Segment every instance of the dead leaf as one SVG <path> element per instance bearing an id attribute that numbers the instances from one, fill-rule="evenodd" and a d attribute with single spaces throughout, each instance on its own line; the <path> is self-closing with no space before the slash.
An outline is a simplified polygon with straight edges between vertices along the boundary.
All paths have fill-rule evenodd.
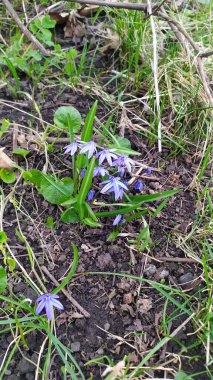
<path id="1" fill-rule="evenodd" d="M 94 15 L 99 9 L 100 7 L 97 5 L 88 5 L 84 7 L 82 7 L 79 11 L 78 9 L 78 13 L 82 16 L 86 17 L 90 17 Z"/>
<path id="2" fill-rule="evenodd" d="M 133 301 L 133 295 L 130 291 L 129 293 L 124 294 L 123 298 L 123 302 L 126 304 L 131 304 Z"/>
<path id="3" fill-rule="evenodd" d="M 137 308 L 139 312 L 139 313 L 144 314 L 146 314 L 151 308 L 152 310 L 152 302 L 151 298 L 139 298 L 137 301 Z"/>
<path id="4" fill-rule="evenodd" d="M 101 32 L 103 33 L 103 38 L 104 36 L 106 41 L 105 44 L 101 49 L 103 53 L 104 52 L 108 50 L 118 50 L 121 44 L 120 37 L 117 32 L 110 28 L 108 28 L 105 30 L 100 31 L 102 30 L 100 28 L 99 33 Z"/>
<path id="5" fill-rule="evenodd" d="M 9 170 L 13 170 L 15 169 L 14 166 L 14 162 L 9 158 L 7 154 L 3 152 L 5 148 L 3 147 L 4 148 L 0 148 L 0 168 L 4 168 Z"/>
<path id="6" fill-rule="evenodd" d="M 65 38 L 73 38 L 75 42 L 76 42 L 82 38 L 86 35 L 86 27 L 84 21 L 83 23 L 84 18 L 80 16 L 77 12 L 78 11 L 73 10 L 69 15 L 66 25 L 64 28 L 64 34 Z"/>
<path id="7" fill-rule="evenodd" d="M 111 373 L 111 380 L 113 380 L 117 379 L 117 377 L 122 375 L 123 373 L 123 371 L 125 367 L 125 361 L 121 361 L 117 363 L 114 367 L 108 366 L 102 374 L 102 377 L 104 377 L 108 374 Z"/>
<path id="8" fill-rule="evenodd" d="M 51 19 L 55 20 L 57 25 L 65 25 L 68 20 L 69 16 L 69 13 L 65 12 L 60 12 L 62 13 L 49 13 Z"/>
<path id="9" fill-rule="evenodd" d="M 123 311 L 127 311 L 128 310 L 130 315 L 133 317 L 135 317 L 135 314 L 133 310 L 133 307 L 127 304 L 122 304 L 121 307 L 122 312 Z"/>

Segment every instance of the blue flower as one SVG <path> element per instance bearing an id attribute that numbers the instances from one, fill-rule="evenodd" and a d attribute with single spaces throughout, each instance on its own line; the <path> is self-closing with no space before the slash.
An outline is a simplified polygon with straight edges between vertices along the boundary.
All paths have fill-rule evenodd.
<path id="1" fill-rule="evenodd" d="M 134 189 L 137 190 L 139 190 L 141 192 L 143 188 L 143 184 L 141 180 L 137 180 L 134 185 Z"/>
<path id="2" fill-rule="evenodd" d="M 88 193 L 87 199 L 88 201 L 92 201 L 93 198 L 95 194 L 95 190 L 91 189 Z"/>
<path id="3" fill-rule="evenodd" d="M 124 155 L 119 157 L 112 163 L 112 166 L 117 166 L 119 172 L 121 176 L 124 176 L 125 170 L 126 168 L 130 174 L 132 170 L 132 164 L 134 164 L 134 161 L 128 157 Z"/>
<path id="4" fill-rule="evenodd" d="M 122 217 L 124 216 L 120 214 L 118 215 L 117 215 L 113 222 L 113 226 L 117 226 L 120 222 L 120 224 L 124 224 L 125 222 L 125 218 Z"/>
<path id="5" fill-rule="evenodd" d="M 58 295 L 49 293 L 45 293 L 37 298 L 36 303 L 37 301 L 38 305 L 36 309 L 36 315 L 38 315 L 45 309 L 47 319 L 50 320 L 52 319 L 53 315 L 53 307 L 55 307 L 60 310 L 64 310 L 64 308 L 62 304 L 57 300 L 59 297 Z"/>
<path id="6" fill-rule="evenodd" d="M 75 153 L 76 153 L 79 146 L 79 143 L 75 141 L 74 142 L 70 144 L 63 148 L 65 149 L 64 154 L 66 154 L 70 153 L 72 157 Z"/>
<path id="7" fill-rule="evenodd" d="M 110 179 L 103 182 L 100 184 L 105 184 L 105 185 L 101 191 L 102 194 L 113 192 L 114 192 L 115 200 L 116 201 L 120 199 L 122 199 L 124 191 L 125 190 L 129 191 L 128 190 L 127 186 L 122 182 L 120 181 L 120 177 L 111 177 Z"/>
<path id="8" fill-rule="evenodd" d="M 95 177 L 99 175 L 103 176 L 102 177 L 106 175 L 109 175 L 109 171 L 102 166 L 99 166 L 95 167 L 93 174 L 93 177 Z"/>
<path id="9" fill-rule="evenodd" d="M 150 175 L 152 172 L 153 171 L 149 168 L 148 167 L 145 171 L 146 174 Z"/>
<path id="10" fill-rule="evenodd" d="M 109 166 L 112 166 L 112 159 L 117 159 L 117 155 L 111 151 L 107 149 L 103 149 L 103 150 L 96 154 L 97 159 L 99 156 L 99 165 L 100 165 L 106 160 L 108 162 Z"/>
<path id="11" fill-rule="evenodd" d="M 84 177 L 86 172 L 86 168 L 83 168 L 80 174 L 83 179 Z"/>
<path id="12" fill-rule="evenodd" d="M 87 154 L 88 159 L 90 159 L 97 150 L 97 146 L 95 142 L 93 141 L 89 141 L 91 142 L 83 143 L 83 144 L 80 151 L 81 154 Z"/>

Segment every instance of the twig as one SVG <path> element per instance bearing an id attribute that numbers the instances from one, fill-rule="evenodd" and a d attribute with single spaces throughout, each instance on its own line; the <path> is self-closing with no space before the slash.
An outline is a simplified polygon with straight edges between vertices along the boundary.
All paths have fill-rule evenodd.
<path id="1" fill-rule="evenodd" d="M 147 10 L 147 4 L 133 3 L 117 2 L 113 1 L 97 0 L 67 0 L 74 3 L 85 4 L 95 5 L 111 7 L 113 8 L 126 9 L 138 10 L 145 11 Z M 159 3 L 153 3 L 152 6 L 152 8 L 158 7 L 159 5 Z"/>
<path id="2" fill-rule="evenodd" d="M 50 54 L 43 46 L 24 25 L 21 21 L 17 14 L 8 0 L 2 0 L 2 1 L 6 8 L 8 12 L 14 20 L 19 27 L 22 32 L 37 48 L 43 55 L 47 56 L 51 55 Z"/>
<path id="3" fill-rule="evenodd" d="M 159 5 L 160 6 L 158 6 L 154 9 L 155 10 L 151 12 L 153 13 L 149 13 L 146 17 L 145 15 L 144 20 L 148 19 L 149 17 L 156 14 L 164 4 L 167 0 L 163 0 Z"/>
<path id="4" fill-rule="evenodd" d="M 196 263 L 198 262 L 194 259 L 192 258 L 188 258 L 172 257 L 157 257 L 154 259 L 161 261 L 175 262 L 190 263 Z"/>
<path id="5" fill-rule="evenodd" d="M 158 150 L 160 154 L 162 151 L 161 132 L 161 127 L 160 108 L 160 100 L 158 82 L 158 64 L 157 45 L 157 40 L 155 26 L 154 19 L 152 13 L 152 7 L 150 1 L 151 0 L 147 0 L 148 12 L 150 16 L 150 20 L 151 24 L 153 41 L 153 64 L 152 66 L 154 78 L 154 82 L 156 98 L 156 108 L 157 112 L 158 128 Z"/>
<path id="6" fill-rule="evenodd" d="M 87 318 L 91 317 L 90 316 L 90 315 L 75 299 L 64 289 L 61 290 L 71 303 Z M 59 286 L 59 283 L 54 277 L 48 270 L 48 269 L 44 266 L 41 267 L 42 270 L 56 286 Z"/>

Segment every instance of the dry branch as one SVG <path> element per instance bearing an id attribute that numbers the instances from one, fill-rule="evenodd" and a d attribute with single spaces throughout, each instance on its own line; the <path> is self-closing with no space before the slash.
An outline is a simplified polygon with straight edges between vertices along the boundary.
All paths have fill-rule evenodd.
<path id="1" fill-rule="evenodd" d="M 13 18 L 15 22 L 18 26 L 23 34 L 32 42 L 43 55 L 47 56 L 51 55 L 50 54 L 47 49 L 46 50 L 43 46 L 35 37 L 25 26 L 21 21 L 18 15 L 13 8 L 11 4 L 8 0 L 2 0 L 2 1 L 11 17 Z"/>
<path id="2" fill-rule="evenodd" d="M 133 3 L 117 2 L 113 1 L 97 0 L 67 0 L 70 2 L 77 3 L 85 5 L 93 5 L 104 6 L 121 9 L 128 9 L 146 11 L 147 9 L 147 4 Z M 159 3 L 152 3 L 152 9 L 159 6 Z"/>

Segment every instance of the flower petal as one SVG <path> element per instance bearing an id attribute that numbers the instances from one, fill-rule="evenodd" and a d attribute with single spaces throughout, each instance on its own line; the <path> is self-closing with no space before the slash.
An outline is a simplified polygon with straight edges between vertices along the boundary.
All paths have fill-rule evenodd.
<path id="1" fill-rule="evenodd" d="M 46 300 L 41 300 L 43 301 L 40 301 L 37 307 L 35 312 L 37 316 L 38 315 L 41 313 L 45 306 L 46 302 Z"/>

